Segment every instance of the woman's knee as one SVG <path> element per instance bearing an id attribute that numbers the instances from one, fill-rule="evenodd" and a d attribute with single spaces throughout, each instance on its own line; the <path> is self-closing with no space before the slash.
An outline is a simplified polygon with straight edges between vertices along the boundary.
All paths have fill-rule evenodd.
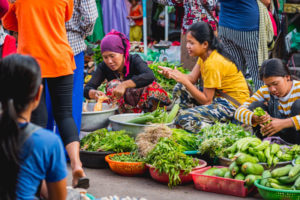
<path id="1" fill-rule="evenodd" d="M 299 115 L 300 113 L 300 99 L 297 100 L 292 104 L 291 109 L 291 114 L 292 116 Z"/>

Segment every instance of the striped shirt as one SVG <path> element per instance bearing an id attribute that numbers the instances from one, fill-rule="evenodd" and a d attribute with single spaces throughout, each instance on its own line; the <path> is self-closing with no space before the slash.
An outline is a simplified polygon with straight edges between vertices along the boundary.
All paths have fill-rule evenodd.
<path id="1" fill-rule="evenodd" d="M 96 5 L 96 1 L 94 0 L 74 0 L 74 9 L 73 14 L 71 20 L 66 23 L 66 27 L 68 38 L 68 40 L 73 51 L 75 56 L 85 50 L 86 50 L 86 45 L 84 41 L 84 39 L 88 36 L 92 34 L 96 20 L 98 16 L 97 6 Z"/>
<path id="2" fill-rule="evenodd" d="M 270 93 L 267 86 L 265 85 L 264 85 L 248 100 L 241 106 L 236 110 L 235 114 L 235 118 L 241 122 L 247 124 L 252 125 L 252 118 L 254 114 L 253 112 L 248 109 L 249 105 L 253 103 L 254 102 L 268 102 L 270 99 Z M 281 114 L 285 116 L 290 117 L 291 112 L 291 108 L 293 104 L 296 100 L 300 99 L 300 81 L 295 81 L 294 79 L 293 84 L 293 85 L 289 93 L 289 94 L 284 97 L 278 98 L 279 100 L 278 109 Z M 300 130 L 300 115 L 297 115 L 291 118 L 293 122 L 296 129 L 296 130 Z"/>

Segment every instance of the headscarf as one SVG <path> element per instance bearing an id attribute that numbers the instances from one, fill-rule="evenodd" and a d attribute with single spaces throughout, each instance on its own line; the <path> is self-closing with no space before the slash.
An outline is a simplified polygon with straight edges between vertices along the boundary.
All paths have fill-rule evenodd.
<path id="1" fill-rule="evenodd" d="M 129 55 L 130 43 L 126 36 L 124 34 L 113 29 L 112 31 L 107 34 L 106 35 L 102 40 L 101 43 L 101 52 L 109 51 L 118 53 L 123 54 L 124 54 L 125 62 L 124 60 L 124 65 L 126 69 L 125 78 L 129 73 Z"/>

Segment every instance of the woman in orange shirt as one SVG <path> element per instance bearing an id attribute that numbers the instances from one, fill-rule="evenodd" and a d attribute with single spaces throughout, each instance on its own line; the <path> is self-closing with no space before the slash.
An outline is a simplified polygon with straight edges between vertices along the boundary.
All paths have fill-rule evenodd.
<path id="1" fill-rule="evenodd" d="M 69 45 L 65 26 L 65 22 L 71 19 L 73 11 L 73 0 L 40 0 L 38 1 L 34 0 L 20 1 L 10 0 L 9 10 L 3 18 L 3 24 L 6 29 L 18 32 L 18 53 L 30 55 L 34 57 L 38 62 L 41 68 L 43 83 L 47 82 L 53 108 L 54 117 L 66 149 L 70 158 L 73 178 L 73 186 L 87 188 L 89 184 L 89 180 L 85 176 L 79 156 L 79 142 L 78 131 L 72 115 L 72 101 L 73 71 L 75 68 L 74 56 L 71 48 Z M 43 96 L 40 104 L 36 110 L 32 113 L 32 122 L 46 128 L 47 123 L 47 111 L 45 101 L 45 96 L 43 91 Z"/>
<path id="2" fill-rule="evenodd" d="M 138 0 L 130 0 L 131 5 L 130 14 L 128 17 L 131 21 L 132 23 L 130 29 L 130 41 L 141 41 L 142 37 L 143 16 L 143 9 L 141 5 L 137 3 L 140 1 Z"/>

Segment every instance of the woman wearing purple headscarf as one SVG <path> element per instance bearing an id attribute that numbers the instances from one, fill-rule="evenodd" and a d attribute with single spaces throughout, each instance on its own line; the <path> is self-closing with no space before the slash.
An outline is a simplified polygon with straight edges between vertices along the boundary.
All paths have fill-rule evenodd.
<path id="1" fill-rule="evenodd" d="M 103 62 L 99 64 L 90 81 L 86 85 L 84 89 L 84 96 L 89 99 L 96 99 L 103 94 L 99 91 L 97 89 L 106 79 L 108 83 L 106 89 L 106 94 L 110 99 L 110 101 L 117 101 L 119 105 L 119 111 L 123 113 L 126 112 L 130 112 L 139 113 L 143 111 L 147 112 L 156 109 L 156 108 L 159 101 L 161 106 L 170 104 L 171 103 L 168 97 L 167 92 L 160 87 L 155 81 L 154 74 L 145 61 L 143 61 L 139 55 L 129 55 L 130 43 L 124 34 L 113 30 L 104 37 L 101 43 L 101 50 L 103 58 Z"/>

